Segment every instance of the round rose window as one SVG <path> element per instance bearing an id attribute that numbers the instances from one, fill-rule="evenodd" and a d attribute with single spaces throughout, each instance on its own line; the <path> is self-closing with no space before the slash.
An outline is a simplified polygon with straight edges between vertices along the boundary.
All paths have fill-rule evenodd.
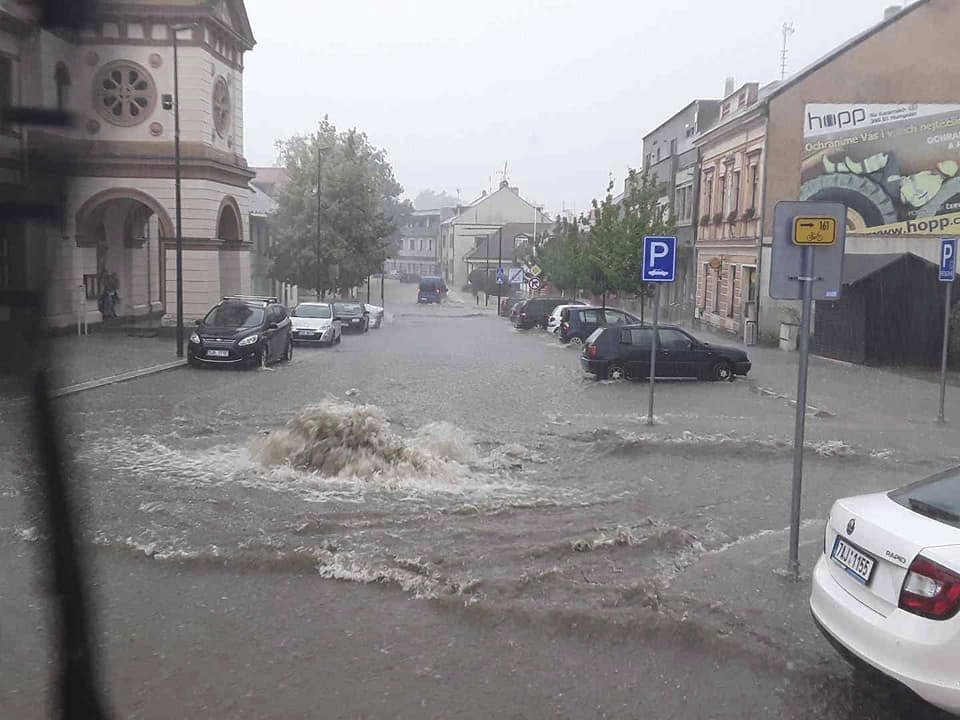
<path id="1" fill-rule="evenodd" d="M 156 86 L 148 72 L 137 64 L 127 61 L 117 61 L 108 64 L 99 70 L 94 79 L 94 101 L 100 115 L 113 124 L 124 126 L 132 126 L 144 121 L 152 112 L 156 103 Z"/>
<path id="2" fill-rule="evenodd" d="M 229 128 L 231 115 L 230 93 L 228 84 L 226 80 L 223 76 L 217 76 L 213 90 L 213 109 L 215 129 L 221 137 L 225 135 Z"/>

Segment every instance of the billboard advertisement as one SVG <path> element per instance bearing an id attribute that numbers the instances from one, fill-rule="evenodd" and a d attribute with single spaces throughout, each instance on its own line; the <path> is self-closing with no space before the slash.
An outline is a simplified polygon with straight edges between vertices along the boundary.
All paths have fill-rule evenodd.
<path id="1" fill-rule="evenodd" d="M 848 207 L 847 234 L 926 235 L 960 235 L 960 104 L 851 104 L 807 104 L 804 113 L 804 131 L 801 173 L 801 200 L 844 203 Z"/>

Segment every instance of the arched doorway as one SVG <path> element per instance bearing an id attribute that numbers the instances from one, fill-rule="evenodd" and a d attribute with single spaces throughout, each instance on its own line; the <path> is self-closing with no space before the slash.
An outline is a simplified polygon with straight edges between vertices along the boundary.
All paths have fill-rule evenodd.
<path id="1" fill-rule="evenodd" d="M 243 236 L 240 210 L 237 201 L 232 196 L 225 196 L 222 201 L 218 212 L 217 229 L 217 238 L 221 243 L 219 262 L 220 268 L 220 282 L 222 295 L 243 294 L 245 285 L 243 276 L 244 272 L 242 249 Z"/>
<path id="2" fill-rule="evenodd" d="M 117 316 L 136 316 L 164 310 L 163 275 L 163 239 L 173 235 L 171 222 L 163 208 L 150 195 L 134 189 L 112 189 L 91 197 L 77 212 L 77 244 L 86 250 L 82 255 L 82 272 L 85 285 L 94 289 L 88 297 L 94 301 L 106 289 L 115 288 L 119 297 L 114 310 Z"/>

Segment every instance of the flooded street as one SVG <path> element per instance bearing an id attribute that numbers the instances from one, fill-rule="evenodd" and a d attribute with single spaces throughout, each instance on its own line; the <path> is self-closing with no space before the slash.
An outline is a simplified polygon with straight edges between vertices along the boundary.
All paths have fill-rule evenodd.
<path id="1" fill-rule="evenodd" d="M 792 356 L 758 348 L 750 378 L 731 383 L 665 382 L 658 388 L 656 426 L 644 424 L 646 384 L 596 381 L 582 375 L 576 352 L 540 331 L 518 332 L 493 314 L 462 301 L 418 308 L 412 286 L 389 283 L 385 326 L 331 348 L 297 348 L 292 363 L 254 372 L 183 369 L 58 400 L 84 501 L 108 685 L 120 716 L 135 717 L 637 717 L 858 717 L 939 716 L 920 702 L 855 677 L 814 629 L 805 605 L 810 583 L 785 580 L 792 425 Z M 857 383 L 875 387 L 884 373 L 822 362 L 812 369 L 801 557 L 806 575 L 822 546 L 824 517 L 836 497 L 894 487 L 957 461 L 956 430 L 934 428 L 929 411 L 934 385 L 901 378 L 881 394 L 862 394 Z M 3 407 L 0 542 L 5 576 L 0 594 L 5 651 L 0 662 L 0 701 L 8 717 L 42 717 L 48 674 L 44 588 L 31 564 L 45 537 L 31 507 L 19 429 L 24 407 L 12 401 Z"/>

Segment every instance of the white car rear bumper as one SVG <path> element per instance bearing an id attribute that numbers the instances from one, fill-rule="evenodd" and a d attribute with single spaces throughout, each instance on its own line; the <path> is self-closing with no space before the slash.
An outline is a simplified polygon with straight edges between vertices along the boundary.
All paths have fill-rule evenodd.
<path id="1" fill-rule="evenodd" d="M 872 610 L 851 595 L 832 577 L 829 557 L 822 554 L 813 572 L 810 605 L 814 618 L 833 639 L 865 663 L 905 685 L 927 701 L 949 712 L 960 714 L 960 648 L 957 641 L 957 618 L 945 621 L 928 620 L 897 609 L 886 618 Z"/>

